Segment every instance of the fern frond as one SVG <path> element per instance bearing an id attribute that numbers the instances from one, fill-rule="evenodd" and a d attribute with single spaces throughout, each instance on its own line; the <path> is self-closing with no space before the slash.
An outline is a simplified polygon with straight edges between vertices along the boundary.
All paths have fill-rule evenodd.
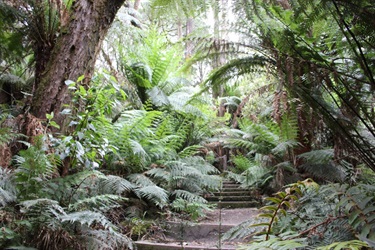
<path id="1" fill-rule="evenodd" d="M 30 200 L 24 201 L 20 203 L 21 207 L 20 211 L 25 214 L 31 223 L 35 223 L 37 227 L 38 226 L 44 223 L 49 224 L 51 228 L 59 224 L 61 216 L 65 216 L 66 214 L 65 210 L 59 205 L 57 201 L 49 199 L 36 199 L 34 200 Z"/>
<path id="2" fill-rule="evenodd" d="M 105 194 L 103 195 L 99 195 L 82 199 L 72 204 L 69 204 L 69 208 L 68 206 L 69 211 L 77 211 L 90 210 L 106 212 L 109 210 L 120 206 L 119 202 L 122 201 L 126 201 L 127 199 L 121 196 L 115 195 Z"/>
<path id="3" fill-rule="evenodd" d="M 306 162 L 313 164 L 326 164 L 333 160 L 334 154 L 334 150 L 332 149 L 323 149 L 321 150 L 315 150 L 298 155 L 298 158 L 302 158 L 305 159 Z"/>
<path id="4" fill-rule="evenodd" d="M 308 246 L 304 241 L 304 239 L 297 239 L 285 240 L 281 238 L 277 237 L 275 237 L 265 241 L 250 243 L 249 245 L 240 247 L 237 249 L 246 250 L 259 250 L 267 249 L 272 250 L 278 250 L 282 249 L 289 250 L 306 247 Z"/>
<path id="5" fill-rule="evenodd" d="M 269 58 L 257 55 L 254 56 L 242 58 L 235 59 L 218 69 L 215 70 L 203 84 L 207 86 L 217 86 L 225 83 L 232 78 L 251 73 L 256 71 L 265 66 L 266 63 L 269 62 Z"/>
<path id="6" fill-rule="evenodd" d="M 191 156 L 182 159 L 186 164 L 191 166 L 199 170 L 203 175 L 214 174 L 218 174 L 219 172 L 219 170 L 212 165 L 206 162 L 202 157 L 198 156 Z"/>
<path id="7" fill-rule="evenodd" d="M 151 186 L 155 186 L 155 184 L 151 179 L 146 176 L 142 174 L 132 174 L 127 177 L 127 178 L 132 182 L 141 187 Z"/>
<path id="8" fill-rule="evenodd" d="M 190 157 L 195 155 L 201 153 L 201 150 L 205 148 L 204 147 L 199 145 L 192 145 L 187 147 L 186 147 L 181 151 L 178 154 L 179 157 L 182 158 Z"/>
<path id="9" fill-rule="evenodd" d="M 83 236 L 87 244 L 86 244 L 89 249 L 97 250 L 108 249 L 134 249 L 132 241 L 128 237 L 113 230 L 87 230 L 83 232 Z"/>
<path id="10" fill-rule="evenodd" d="M 134 191 L 139 198 L 143 198 L 153 203 L 157 206 L 161 208 L 163 208 L 168 202 L 168 192 L 165 190 L 157 186 L 147 186 L 139 188 L 138 188 L 134 190 Z"/>
<path id="11" fill-rule="evenodd" d="M 318 247 L 317 250 L 338 250 L 345 249 L 360 250 L 364 248 L 368 248 L 370 246 L 365 242 L 357 240 L 350 240 L 352 241 L 336 242 L 326 246 Z"/>
<path id="12" fill-rule="evenodd" d="M 19 136 L 10 129 L 12 128 L 4 127 L 0 127 L 0 145 L 7 143 L 8 143 L 16 137 Z"/>
<path id="13" fill-rule="evenodd" d="M 241 223 L 238 225 L 233 227 L 226 232 L 224 234 L 222 240 L 224 241 L 238 239 L 245 239 L 251 237 L 251 236 L 259 233 L 263 228 L 264 227 L 260 227 L 252 226 L 255 224 L 264 223 L 265 219 L 260 218 L 256 218 L 254 219 L 250 219 L 246 221 Z"/>
<path id="14" fill-rule="evenodd" d="M 327 180 L 331 181 L 340 182 L 344 181 L 346 176 L 345 170 L 341 167 L 333 162 L 329 162 L 331 163 L 321 164 L 305 163 L 300 166 L 300 168 L 311 174 L 312 177 L 323 180 Z"/>
<path id="15" fill-rule="evenodd" d="M 108 229 L 115 226 L 107 219 L 107 217 L 102 214 L 98 212 L 89 211 L 85 211 L 75 212 L 67 214 L 61 216 L 60 219 L 63 222 L 68 222 L 72 224 L 77 223 L 84 226 L 91 227 L 98 224 L 102 226 L 106 229 Z"/>
<path id="16" fill-rule="evenodd" d="M 170 104 L 168 97 L 159 87 L 155 86 L 147 91 L 147 93 L 152 103 L 158 107 L 167 106 Z"/>
<path id="17" fill-rule="evenodd" d="M 144 172 L 148 175 L 162 182 L 164 181 L 167 182 L 170 180 L 171 176 L 170 172 L 163 168 L 154 168 Z"/>
<path id="18" fill-rule="evenodd" d="M 206 203 L 207 203 L 207 200 L 200 196 L 192 193 L 188 191 L 184 190 L 175 190 L 170 194 L 176 197 L 177 199 L 180 198 L 185 200 L 188 202 Z"/>
<path id="19" fill-rule="evenodd" d="M 116 194 L 120 195 L 126 191 L 129 191 L 135 188 L 134 184 L 133 184 L 127 180 L 119 176 L 112 175 L 108 175 L 104 177 L 106 178 L 102 178 L 100 179 L 99 188 L 101 189 L 101 193 L 106 194 Z"/>
<path id="20" fill-rule="evenodd" d="M 14 176 L 10 170 L 4 168 L 0 168 L 0 206 L 5 206 L 9 203 L 13 202 L 17 200 L 17 195 L 16 186 L 14 182 Z"/>
<path id="21" fill-rule="evenodd" d="M 268 181 L 267 175 L 270 175 L 270 179 L 271 178 L 273 177 L 269 174 L 271 173 L 271 171 L 265 167 L 255 165 L 248 168 L 248 169 L 241 173 L 242 178 L 240 182 L 242 187 L 247 187 L 245 188 L 254 187 L 261 187 L 263 183 Z"/>
<path id="22" fill-rule="evenodd" d="M 298 141 L 292 140 L 286 140 L 288 141 L 283 141 L 278 144 L 277 145 L 277 146 L 272 149 L 271 152 L 276 155 L 282 156 L 285 155 L 286 152 L 288 152 L 288 150 L 292 149 L 300 145 Z"/>

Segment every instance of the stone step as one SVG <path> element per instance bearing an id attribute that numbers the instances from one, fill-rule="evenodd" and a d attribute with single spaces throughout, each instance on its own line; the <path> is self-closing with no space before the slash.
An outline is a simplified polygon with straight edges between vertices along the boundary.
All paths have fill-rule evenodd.
<path id="1" fill-rule="evenodd" d="M 221 192 L 228 192 L 243 191 L 247 191 L 249 190 L 242 188 L 238 187 L 236 188 L 223 188 L 222 187 Z"/>
<path id="2" fill-rule="evenodd" d="M 243 239 L 239 239 L 222 242 L 221 241 L 223 233 L 227 231 L 231 228 L 245 221 L 253 219 L 255 224 L 255 219 L 259 212 L 257 208 L 240 208 L 236 209 L 216 209 L 207 211 L 206 217 L 199 222 L 179 221 L 168 221 L 163 227 L 163 234 L 164 236 L 158 239 L 152 238 L 151 241 L 144 240 L 135 242 L 135 246 L 137 250 L 178 250 L 182 249 L 191 250 L 232 250 L 237 249 L 241 243 L 246 243 L 249 239 L 244 242 Z"/>
<path id="3" fill-rule="evenodd" d="M 207 204 L 216 204 L 217 206 L 217 208 L 235 209 L 236 208 L 246 208 L 259 207 L 260 205 L 259 201 L 253 200 L 251 201 L 230 201 L 214 202 L 210 202 Z"/>
<path id="4" fill-rule="evenodd" d="M 183 242 L 179 243 L 169 244 L 158 243 L 146 241 L 137 241 L 136 243 L 135 241 L 136 249 L 139 250 L 219 250 L 217 249 L 226 250 L 232 250 L 236 249 L 236 246 L 221 246 L 220 248 L 216 245 L 211 246 L 197 245 L 190 245 L 187 243 Z"/>
<path id="5" fill-rule="evenodd" d="M 213 196 L 247 196 L 252 193 L 248 191 L 234 191 L 230 192 L 213 192 Z"/>
<path id="6" fill-rule="evenodd" d="M 222 183 L 222 186 L 226 187 L 226 186 L 230 187 L 235 186 L 240 186 L 240 184 L 238 183 Z"/>
<path id="7" fill-rule="evenodd" d="M 165 231 L 165 235 L 172 237 L 176 239 L 182 239 L 185 241 L 191 241 L 198 240 L 202 238 L 206 238 L 210 236 L 213 238 L 218 237 L 219 233 L 224 233 L 226 232 L 235 225 L 222 223 L 223 224 L 213 223 L 204 223 L 182 222 L 167 222 L 167 228 Z"/>
<path id="8" fill-rule="evenodd" d="M 215 196 L 211 196 L 206 198 L 207 201 L 214 201 L 218 202 L 220 198 L 221 200 L 222 201 L 250 201 L 254 200 L 254 197 L 252 196 L 247 195 L 247 196 Z"/>

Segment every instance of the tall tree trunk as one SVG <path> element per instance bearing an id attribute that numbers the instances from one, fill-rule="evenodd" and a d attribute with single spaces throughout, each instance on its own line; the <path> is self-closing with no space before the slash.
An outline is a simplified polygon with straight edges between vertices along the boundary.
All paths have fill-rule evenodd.
<path id="1" fill-rule="evenodd" d="M 45 66 L 38 69 L 43 72 L 36 71 L 37 80 L 35 84 L 35 90 L 31 104 L 31 113 L 38 118 L 45 118 L 45 114 L 53 112 L 59 114 L 62 104 L 68 104 L 71 100 L 71 95 L 67 91 L 66 80 L 70 80 L 75 81 L 80 76 L 84 74 L 85 78 L 82 83 L 87 88 L 94 69 L 95 62 L 103 40 L 119 8 L 124 4 L 125 0 L 79 0 L 73 2 L 68 19 L 52 47 L 51 52 L 48 58 L 36 55 L 36 59 L 40 58 L 45 61 L 36 63 Z"/>
<path id="2" fill-rule="evenodd" d="M 187 60 L 192 56 L 194 48 L 193 42 L 189 39 L 191 38 L 187 38 L 186 40 L 185 47 L 185 60 Z M 185 36 L 187 37 L 193 32 L 194 28 L 194 19 L 189 17 L 186 22 L 186 32 Z"/>

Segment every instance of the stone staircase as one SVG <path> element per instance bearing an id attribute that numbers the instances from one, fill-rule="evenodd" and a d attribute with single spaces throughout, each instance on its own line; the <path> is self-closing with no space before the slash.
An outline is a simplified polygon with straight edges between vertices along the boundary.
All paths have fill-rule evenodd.
<path id="1" fill-rule="evenodd" d="M 233 182 L 234 181 L 225 180 L 222 185 L 222 187 L 219 192 L 215 192 L 211 195 L 205 198 L 212 204 L 216 204 L 218 209 L 223 209 L 221 208 L 229 209 L 242 208 L 259 207 L 259 202 L 258 195 L 253 192 L 246 189 L 240 187 L 240 184 Z"/>
<path id="2" fill-rule="evenodd" d="M 216 204 L 216 209 L 207 213 L 207 219 L 196 223 L 187 221 L 171 222 L 167 222 L 168 225 L 165 232 L 165 242 L 160 242 L 140 241 L 136 242 L 136 246 L 137 250 L 175 250 L 179 249 L 194 250 L 213 250 L 217 249 L 226 250 L 235 250 L 241 242 L 236 241 L 226 242 L 222 242 L 221 238 L 224 233 L 233 227 L 258 215 L 259 200 L 255 194 L 248 190 L 241 188 L 239 184 L 229 181 L 224 181 L 221 190 L 213 193 L 205 198 L 212 204 Z"/>

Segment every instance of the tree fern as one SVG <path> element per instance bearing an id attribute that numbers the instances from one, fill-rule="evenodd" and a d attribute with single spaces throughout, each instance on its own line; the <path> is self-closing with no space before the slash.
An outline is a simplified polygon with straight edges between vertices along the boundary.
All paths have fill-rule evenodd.
<path id="1" fill-rule="evenodd" d="M 269 60 L 268 58 L 258 55 L 254 55 L 254 56 L 235 59 L 231 61 L 227 64 L 218 69 L 214 70 L 205 82 L 204 84 L 206 88 L 211 85 L 213 86 L 217 86 L 221 84 L 225 83 L 231 78 L 240 76 L 244 74 L 247 74 L 255 72 L 264 66 Z"/>
<path id="2" fill-rule="evenodd" d="M 333 161 L 334 155 L 334 149 L 323 149 L 321 150 L 313 150 L 309 152 L 298 155 L 297 158 L 304 159 L 304 163 L 300 167 L 310 174 L 315 178 L 323 179 L 334 181 L 343 181 L 346 176 L 346 170 L 340 164 L 340 162 L 337 163 Z"/>

